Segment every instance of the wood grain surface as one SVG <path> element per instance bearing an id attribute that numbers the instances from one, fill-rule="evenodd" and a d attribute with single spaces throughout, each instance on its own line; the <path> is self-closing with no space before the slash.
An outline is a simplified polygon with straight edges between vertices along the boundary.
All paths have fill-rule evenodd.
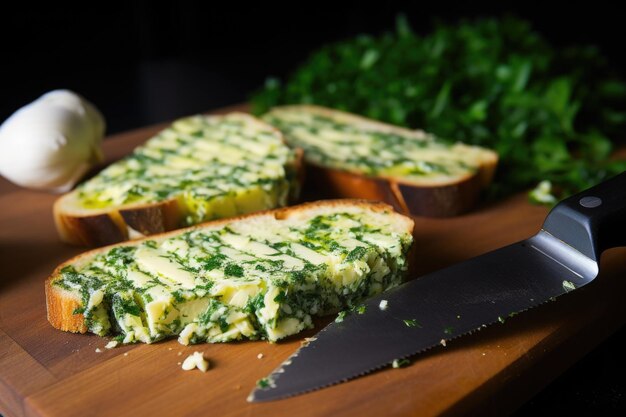
<path id="1" fill-rule="evenodd" d="M 258 379 L 265 376 L 296 349 L 304 337 L 312 335 L 314 330 L 274 345 L 263 341 L 183 346 L 172 340 L 149 345 L 138 344 L 105 350 L 107 340 L 93 335 L 75 335 L 54 330 L 46 320 L 43 282 L 55 266 L 83 249 L 60 244 L 54 228 L 51 210 L 55 195 L 21 189 L 0 179 L 0 414 L 6 416 L 190 416 L 209 415 L 232 416 L 316 416 L 473 415 L 504 414 L 513 410 L 625 322 L 626 252 L 620 249 L 611 250 L 603 257 L 601 275 L 590 285 L 514 318 L 415 357 L 411 366 L 400 369 L 388 369 L 327 389 L 277 402 L 250 404 L 245 399 Z M 414 263 L 420 275 L 530 236 L 538 230 L 547 212 L 545 208 L 530 205 L 523 194 L 482 207 L 469 214 L 449 219 L 416 218 L 415 243 L 417 249 Z M 161 125 L 114 136 L 104 144 L 108 161 L 117 159 L 159 130 Z M 212 364 L 208 373 L 181 370 L 179 363 L 193 351 L 202 351 Z M 309 190 L 309 195 L 324 195 L 324 190 Z"/>

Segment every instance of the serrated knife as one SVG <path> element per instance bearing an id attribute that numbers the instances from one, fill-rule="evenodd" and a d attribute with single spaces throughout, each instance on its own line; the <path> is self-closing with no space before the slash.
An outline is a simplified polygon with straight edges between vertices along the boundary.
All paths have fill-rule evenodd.
<path id="1" fill-rule="evenodd" d="M 588 284 L 599 273 L 599 256 L 606 249 L 626 244 L 626 172 L 565 200 L 551 210 L 539 232 L 527 239 L 413 280 L 368 300 L 363 314 L 349 313 L 342 321 L 329 324 L 270 375 L 250 394 L 249 401 L 269 401 L 297 395 L 343 382 L 389 365 L 395 360 L 403 359 L 531 308 Z"/>

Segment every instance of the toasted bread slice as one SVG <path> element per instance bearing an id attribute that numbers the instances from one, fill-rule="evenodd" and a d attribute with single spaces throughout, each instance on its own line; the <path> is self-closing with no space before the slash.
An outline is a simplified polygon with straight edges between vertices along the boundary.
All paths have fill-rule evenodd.
<path id="1" fill-rule="evenodd" d="M 162 232 L 218 218 L 222 218 L 284 206 L 298 195 L 301 172 L 301 151 L 289 149 L 284 143 L 281 133 L 271 126 L 244 113 L 231 113 L 223 116 L 197 116 L 181 119 L 149 140 L 127 157 L 111 165 L 73 191 L 59 198 L 53 208 L 56 226 L 62 240 L 77 245 L 99 246 Z"/>
<path id="2" fill-rule="evenodd" d="M 491 150 L 459 143 L 450 145 L 423 131 L 405 129 L 336 110 L 310 105 L 277 106 L 261 118 L 280 129 L 289 145 L 303 149 L 305 161 L 312 167 L 309 177 L 326 189 L 341 197 L 375 199 L 387 202 L 403 213 L 437 217 L 454 216 L 467 211 L 476 203 L 480 193 L 492 180 L 498 159 L 497 154 Z"/>
<path id="3" fill-rule="evenodd" d="M 101 335 L 116 334 L 126 342 L 140 341 L 150 343 L 167 337 L 178 336 L 181 343 L 220 342 L 247 338 L 274 341 L 313 326 L 311 316 L 327 314 L 358 305 L 361 300 L 400 283 L 407 268 L 408 254 L 412 241 L 413 220 L 395 212 L 389 205 L 358 200 L 328 200 L 210 222 L 192 227 L 93 250 L 80 255 L 58 266 L 45 283 L 48 319 L 54 327 L 66 331 L 84 333 L 88 331 Z"/>

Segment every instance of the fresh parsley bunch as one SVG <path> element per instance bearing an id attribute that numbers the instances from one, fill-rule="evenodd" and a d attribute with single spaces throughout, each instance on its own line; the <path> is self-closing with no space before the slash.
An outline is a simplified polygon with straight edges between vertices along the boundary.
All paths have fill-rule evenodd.
<path id="1" fill-rule="evenodd" d="M 396 32 L 375 36 L 361 36 L 321 48 L 296 70 L 284 84 L 275 79 L 269 79 L 263 88 L 252 96 L 253 112 L 261 113 L 276 105 L 290 103 L 313 103 L 353 112 L 398 125 L 422 129 L 452 142 L 459 141 L 491 148 L 499 153 L 501 161 L 492 191 L 498 196 L 540 185 L 530 195 L 537 202 L 553 203 L 560 198 L 585 188 L 626 169 L 626 161 L 609 160 L 615 144 L 608 138 L 624 136 L 622 129 L 626 123 L 626 83 L 614 75 L 598 49 L 588 46 L 556 49 L 530 27 L 529 22 L 511 17 L 463 21 L 453 25 L 437 24 L 431 34 L 421 36 L 412 31 L 404 17 L 397 19 Z"/>

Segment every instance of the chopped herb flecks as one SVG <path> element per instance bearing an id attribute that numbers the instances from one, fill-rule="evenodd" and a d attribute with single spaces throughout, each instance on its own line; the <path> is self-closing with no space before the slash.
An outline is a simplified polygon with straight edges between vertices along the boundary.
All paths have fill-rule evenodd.
<path id="1" fill-rule="evenodd" d="M 344 211 L 339 205 L 310 219 L 304 218 L 259 222 L 257 217 L 235 220 L 220 227 L 200 227 L 154 240 L 114 247 L 92 255 L 83 262 L 63 268 L 55 285 L 74 294 L 79 302 L 73 314 L 83 314 L 88 330 L 101 335 L 117 335 L 123 343 L 143 342 L 150 343 L 177 335 L 182 344 L 253 339 L 278 340 L 314 326 L 314 317 L 340 311 L 335 321 L 340 322 L 349 314 L 366 314 L 365 298 L 399 284 L 407 267 L 406 258 L 412 238 L 410 232 L 397 232 L 390 218 L 391 212 L 381 212 L 350 208 Z M 346 260 L 349 253 L 357 253 L 347 247 L 355 239 L 346 232 L 358 228 L 361 245 L 376 261 L 369 264 L 359 257 L 352 261 Z M 344 283 L 344 274 L 351 274 L 350 283 Z"/>
<path id="2" fill-rule="evenodd" d="M 336 323 L 342 323 L 347 314 L 347 311 L 342 311 L 340 312 L 339 312 L 335 320 Z"/>
<path id="3" fill-rule="evenodd" d="M 269 388 L 271 386 L 270 381 L 268 378 L 263 378 L 257 381 L 257 387 L 263 389 Z"/>
<path id="4" fill-rule="evenodd" d="M 399 368 L 407 366 L 411 363 L 409 359 L 396 359 L 392 361 L 392 367 L 395 368 Z"/>
<path id="5" fill-rule="evenodd" d="M 225 268 L 224 272 L 226 275 L 236 277 L 243 277 L 244 271 L 242 267 L 238 265 L 234 264 L 230 264 Z"/>
<path id="6" fill-rule="evenodd" d="M 414 319 L 404 319 L 403 321 L 406 326 L 409 327 L 416 327 L 421 328 L 421 325 Z"/>
<path id="7" fill-rule="evenodd" d="M 357 314 L 364 314 L 366 311 L 366 306 L 362 304 L 358 306 L 353 310 L 357 312 Z"/>

